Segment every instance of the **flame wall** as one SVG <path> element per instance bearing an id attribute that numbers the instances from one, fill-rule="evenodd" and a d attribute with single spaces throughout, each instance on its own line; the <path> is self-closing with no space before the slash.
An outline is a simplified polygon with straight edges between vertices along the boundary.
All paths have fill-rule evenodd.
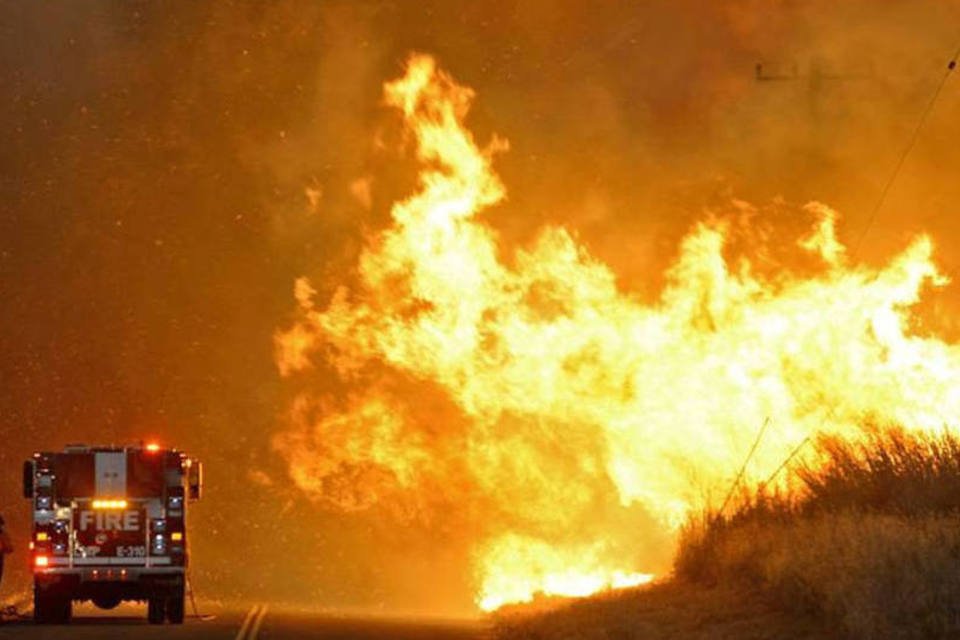
<path id="1" fill-rule="evenodd" d="M 278 438 L 277 447 L 290 459 L 292 477 L 317 500 L 351 511 L 383 503 L 407 517 L 435 519 L 453 508 L 474 534 L 479 606 L 488 609 L 542 592 L 575 595 L 646 579 L 645 569 L 662 567 L 662 540 L 712 493 L 728 487 L 763 422 L 775 424 L 749 467 L 748 481 L 763 482 L 803 440 L 823 430 L 856 433 L 866 420 L 930 429 L 955 427 L 960 419 L 960 346 L 915 334 L 911 310 L 924 287 L 948 284 L 932 262 L 932 242 L 920 236 L 882 269 L 853 265 L 835 234 L 836 213 L 820 203 L 806 205 L 811 231 L 797 240 L 797 251 L 811 253 L 823 263 L 819 273 L 798 277 L 785 268 L 767 276 L 756 272 L 751 255 L 724 255 L 728 224 L 701 222 L 685 237 L 659 300 L 647 305 L 617 285 L 615 275 L 562 226 L 547 226 L 529 246 L 505 252 L 481 213 L 505 199 L 505 189 L 492 167 L 494 155 L 508 146 L 500 137 L 481 148 L 464 125 L 474 94 L 439 70 L 429 56 L 413 56 L 402 78 L 385 86 L 385 103 L 399 111 L 421 167 L 415 192 L 391 207 L 392 226 L 371 238 L 358 263 L 359 284 L 340 288 L 320 306 L 307 279 L 295 284 L 302 320 L 278 337 L 278 366 L 285 375 L 307 368 L 317 359 L 351 389 L 339 406 L 317 405 L 309 392 L 299 396 L 291 412 L 293 431 Z M 422 399 L 437 392 L 449 398 L 457 412 L 431 412 Z"/>

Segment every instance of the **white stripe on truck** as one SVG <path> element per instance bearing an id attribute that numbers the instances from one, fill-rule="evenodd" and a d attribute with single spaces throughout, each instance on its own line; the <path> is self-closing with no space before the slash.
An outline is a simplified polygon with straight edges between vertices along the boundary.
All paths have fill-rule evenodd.
<path id="1" fill-rule="evenodd" d="M 74 557 L 73 562 L 74 566 L 95 566 L 99 565 L 136 566 L 170 565 L 172 560 L 168 557 L 130 558 L 105 557 L 91 557 L 87 558 L 79 557 Z"/>

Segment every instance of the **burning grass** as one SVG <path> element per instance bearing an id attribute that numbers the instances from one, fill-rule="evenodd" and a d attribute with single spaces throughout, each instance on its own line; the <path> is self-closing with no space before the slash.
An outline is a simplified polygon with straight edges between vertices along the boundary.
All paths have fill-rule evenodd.
<path id="1" fill-rule="evenodd" d="M 811 461 L 792 472 L 793 491 L 744 493 L 739 504 L 728 516 L 710 512 L 688 522 L 681 537 L 673 581 L 646 591 L 607 596 L 535 616 L 506 615 L 502 619 L 502 638 L 710 637 L 771 638 L 824 637 L 877 638 L 946 638 L 960 635 L 960 437 L 949 434 L 936 435 L 872 429 L 860 440 L 823 437 L 817 441 Z"/>

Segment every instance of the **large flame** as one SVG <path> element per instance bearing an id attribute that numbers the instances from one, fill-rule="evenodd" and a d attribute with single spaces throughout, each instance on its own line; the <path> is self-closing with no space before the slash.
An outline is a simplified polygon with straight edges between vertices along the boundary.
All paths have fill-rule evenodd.
<path id="1" fill-rule="evenodd" d="M 291 428 L 277 439 L 277 447 L 289 460 L 292 477 L 311 497 L 348 511 L 381 505 L 402 518 L 434 519 L 441 509 L 452 510 L 474 531 L 478 605 L 487 610 L 540 593 L 579 595 L 649 580 L 644 549 L 669 539 L 688 513 L 729 486 L 764 421 L 771 423 L 746 472 L 754 482 L 766 478 L 801 441 L 819 430 L 854 433 L 865 419 L 939 430 L 960 423 L 960 347 L 912 331 L 913 309 L 924 287 L 947 284 L 932 262 L 932 241 L 921 236 L 882 269 L 854 264 L 835 234 L 835 213 L 819 203 L 806 206 L 813 228 L 795 249 L 820 261 L 819 271 L 801 277 L 787 270 L 761 276 L 746 257 L 734 263 L 723 254 L 730 231 L 723 222 L 701 222 L 686 236 L 658 301 L 650 305 L 619 288 L 612 270 L 594 258 L 562 227 L 546 227 L 532 245 L 508 255 L 494 230 L 477 216 L 506 197 L 491 158 L 508 146 L 500 138 L 481 148 L 463 123 L 474 94 L 437 69 L 432 58 L 418 54 L 409 60 L 404 77 L 385 86 L 386 103 L 400 112 L 421 166 L 416 193 L 392 207 L 392 225 L 370 241 L 359 262 L 356 286 L 339 288 L 327 304 L 317 305 L 315 289 L 303 278 L 296 283 L 299 320 L 277 336 L 277 363 L 285 376 L 318 364 L 333 372 L 345 391 L 301 394 L 291 410 Z"/>

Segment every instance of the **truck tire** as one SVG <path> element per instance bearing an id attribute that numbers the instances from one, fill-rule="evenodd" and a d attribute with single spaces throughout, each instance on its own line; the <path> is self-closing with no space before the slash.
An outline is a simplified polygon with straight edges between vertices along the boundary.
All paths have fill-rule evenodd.
<path id="1" fill-rule="evenodd" d="M 69 594 L 60 593 L 56 590 L 43 590 L 35 588 L 34 593 L 34 621 L 39 624 L 68 624 L 72 616 L 72 601 Z"/>
<path id="2" fill-rule="evenodd" d="M 59 622 L 63 624 L 69 624 L 72 617 L 72 598 L 68 595 L 61 598 L 59 605 Z"/>
<path id="3" fill-rule="evenodd" d="M 164 622 L 166 601 L 165 597 L 155 596 L 148 599 L 148 620 L 150 624 L 161 624 Z"/>
<path id="4" fill-rule="evenodd" d="M 178 625 L 184 623 L 185 603 L 185 595 L 181 587 L 176 593 L 167 600 L 166 605 L 166 615 L 168 620 L 172 624 Z"/>
<path id="5" fill-rule="evenodd" d="M 40 592 L 37 588 L 34 591 L 34 621 L 38 624 L 51 624 L 53 621 L 53 614 L 50 595 Z"/>

